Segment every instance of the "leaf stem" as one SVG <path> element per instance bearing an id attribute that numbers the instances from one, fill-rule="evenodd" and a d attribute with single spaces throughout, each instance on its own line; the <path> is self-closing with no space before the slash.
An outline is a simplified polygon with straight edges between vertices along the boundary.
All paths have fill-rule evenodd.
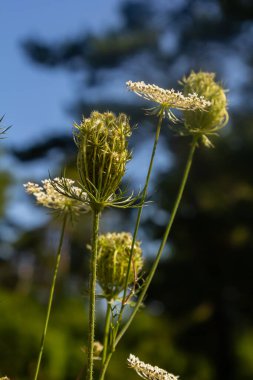
<path id="1" fill-rule="evenodd" d="M 47 309 L 46 317 L 43 331 L 41 341 L 40 349 L 37 361 L 36 369 L 34 377 L 34 380 L 37 380 L 39 374 L 41 361 L 43 353 L 45 341 L 46 336 L 51 312 L 52 304 L 54 296 L 55 287 L 58 271 L 61 255 L 63 240 L 68 216 L 66 212 L 63 219 L 63 220 L 60 238 L 57 251 L 54 273 L 50 291 L 49 299 Z"/>

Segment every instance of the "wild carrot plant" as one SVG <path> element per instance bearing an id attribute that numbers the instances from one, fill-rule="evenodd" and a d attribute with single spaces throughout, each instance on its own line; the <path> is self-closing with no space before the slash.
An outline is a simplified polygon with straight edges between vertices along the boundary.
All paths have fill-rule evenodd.
<path id="1" fill-rule="evenodd" d="M 38 378 L 44 347 L 51 311 L 55 288 L 56 281 L 60 262 L 63 242 L 63 240 L 68 218 L 77 215 L 81 212 L 88 212 L 90 208 L 85 202 L 86 196 L 79 187 L 74 186 L 74 181 L 68 179 L 64 179 L 64 183 L 71 187 L 72 191 L 83 201 L 71 199 L 59 193 L 56 189 L 61 185 L 63 180 L 56 178 L 54 180 L 48 179 L 42 181 L 42 186 L 29 182 L 24 185 L 27 193 L 34 195 L 37 201 L 37 203 L 53 210 L 61 216 L 62 216 L 62 225 L 58 247 L 57 251 L 54 272 L 49 297 L 45 321 L 41 340 L 41 344 L 34 377 L 34 380 Z"/>
<path id="2" fill-rule="evenodd" d="M 127 82 L 128 89 L 143 98 L 154 103 L 155 107 L 148 109 L 148 114 L 157 120 L 156 131 L 148 169 L 143 190 L 135 196 L 120 188 L 127 164 L 132 157 L 127 145 L 132 132 L 128 116 L 121 114 L 117 116 L 110 112 L 102 113 L 95 111 L 89 117 L 74 125 L 74 138 L 77 148 L 77 170 L 79 177 L 78 188 L 73 181 L 63 177 L 44 181 L 42 187 L 32 183 L 25 185 L 27 192 L 34 194 L 38 203 L 58 211 L 63 215 L 63 222 L 43 334 L 34 380 L 38 377 L 51 309 L 65 227 L 69 216 L 89 211 L 92 215 L 92 237 L 90 247 L 89 314 L 87 348 L 87 363 L 86 380 L 93 380 L 94 376 L 95 343 L 96 299 L 96 285 L 99 284 L 107 305 L 104 325 L 103 348 L 100 344 L 101 354 L 99 380 L 104 379 L 110 360 L 118 344 L 130 326 L 144 299 L 155 273 L 173 224 L 187 181 L 196 149 L 202 144 L 206 147 L 214 147 L 210 139 L 228 122 L 227 103 L 225 92 L 221 85 L 215 81 L 215 74 L 202 72 L 192 73 L 181 80 L 182 93 L 141 82 Z M 161 129 L 167 123 L 174 133 L 191 136 L 191 144 L 179 187 L 160 245 L 149 273 L 143 276 L 143 262 L 141 244 L 137 239 L 143 208 L 145 204 Z M 133 206 L 138 209 L 133 234 L 126 232 L 99 234 L 100 219 L 106 207 L 128 208 Z M 176 377 L 159 368 L 144 363 L 131 354 L 127 363 L 144 379 L 159 379 L 174 380 Z M 123 318 L 126 306 L 132 308 L 127 320 Z"/>

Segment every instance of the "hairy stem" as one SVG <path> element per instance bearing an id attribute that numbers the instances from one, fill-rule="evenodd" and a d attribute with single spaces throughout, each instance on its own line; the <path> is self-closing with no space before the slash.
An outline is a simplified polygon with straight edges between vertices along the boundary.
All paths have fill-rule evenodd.
<path id="1" fill-rule="evenodd" d="M 44 348 L 45 340 L 46 336 L 51 312 L 52 304 L 54 296 L 55 287 L 57 276 L 60 260 L 64 234 L 67 221 L 67 212 L 64 216 L 62 226 L 59 243 L 57 251 L 55 266 L 53 278 L 51 286 L 47 310 L 43 333 L 42 335 L 40 348 L 39 355 L 37 361 L 36 369 L 34 377 L 34 380 L 37 380 L 39 374 L 41 362 L 42 357 Z"/>
<path id="2" fill-rule="evenodd" d="M 90 271 L 89 294 L 89 320 L 88 327 L 89 331 L 88 336 L 88 341 L 87 364 L 87 373 L 86 380 L 93 380 L 93 371 L 94 357 L 93 353 L 94 349 L 95 322 L 95 313 L 96 291 L 96 282 L 97 260 L 98 236 L 99 230 L 100 212 L 93 210 L 93 220 L 92 243 L 92 249 L 90 261 Z"/>

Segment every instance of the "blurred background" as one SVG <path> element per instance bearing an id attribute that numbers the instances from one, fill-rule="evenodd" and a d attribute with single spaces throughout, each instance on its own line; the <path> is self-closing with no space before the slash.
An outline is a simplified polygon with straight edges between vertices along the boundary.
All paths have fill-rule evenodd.
<path id="1" fill-rule="evenodd" d="M 1 93 L 0 116 L 5 115 L 2 126 L 12 126 L 0 146 L 0 375 L 22 380 L 32 378 L 40 342 L 60 225 L 58 221 L 25 194 L 21 184 L 57 175 L 66 167 L 68 176 L 74 178 L 76 149 L 72 139 L 72 125 L 93 110 L 123 112 L 130 114 L 133 125 L 138 124 L 130 141 L 134 157 L 129 166 L 125 181 L 136 191 L 142 186 L 154 135 L 155 121 L 146 117 L 144 111 L 150 104 L 126 90 L 125 82 L 129 80 L 153 83 L 165 88 L 179 88 L 178 80 L 193 69 L 216 72 L 218 78 L 228 90 L 230 123 L 214 141 L 215 149 L 199 148 L 196 154 L 186 191 L 161 263 L 142 310 L 118 348 L 108 371 L 108 378 L 115 380 L 120 378 L 123 370 L 125 379 L 136 379 L 137 375 L 126 366 L 126 358 L 130 352 L 187 380 L 248 380 L 253 378 L 253 172 L 253 0 L 85 0 L 36 0 L 11 1 L 0 0 L 0 39 L 1 47 L 0 70 Z M 66 234 L 52 317 L 47 340 L 40 379 L 55 380 L 75 380 L 82 371 L 87 331 L 87 276 L 88 256 L 86 245 L 90 240 L 90 215 L 84 215 L 75 226 L 69 226 Z M 189 139 L 175 136 L 164 123 L 149 194 L 154 203 L 145 209 L 140 235 L 147 272 L 153 258 L 171 209 L 189 147 Z M 107 210 L 103 218 L 101 231 L 132 231 L 137 211 Z M 98 300 L 97 340 L 102 338 L 104 304 Z"/>

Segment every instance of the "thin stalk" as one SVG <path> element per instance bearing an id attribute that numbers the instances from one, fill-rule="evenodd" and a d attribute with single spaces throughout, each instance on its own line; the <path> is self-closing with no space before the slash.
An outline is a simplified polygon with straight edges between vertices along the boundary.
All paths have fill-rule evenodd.
<path id="1" fill-rule="evenodd" d="M 125 281 L 122 300 L 121 306 L 117 322 L 115 329 L 115 334 L 116 336 L 121 322 L 126 301 L 127 297 L 127 291 L 133 254 L 134 250 L 134 246 L 137 236 L 139 228 L 142 212 L 147 193 L 148 187 L 153 166 L 155 156 L 159 138 L 162 124 L 163 116 L 163 112 L 161 112 L 159 116 L 157 125 L 156 129 L 156 133 L 154 141 L 148 170 L 143 190 L 142 195 L 141 201 L 142 205 L 138 208 L 138 212 L 134 230 L 133 235 L 132 243 L 130 252 L 128 264 Z M 103 380 L 105 372 L 103 367 L 105 366 L 108 359 L 106 357 L 106 361 L 102 361 L 102 367 L 100 380 Z M 112 353 L 108 353 L 108 357 L 111 357 Z"/>
<path id="2" fill-rule="evenodd" d="M 122 300 L 122 304 L 119 316 L 120 317 L 122 316 L 122 312 L 124 307 L 124 302 L 126 298 L 126 296 L 131 266 L 132 262 L 132 258 L 134 250 L 134 246 L 138 232 L 142 213 L 143 208 L 147 193 L 149 183 L 152 170 L 153 166 L 154 159 L 160 134 L 162 124 L 163 116 L 163 112 L 161 112 L 158 121 L 155 138 L 152 151 L 148 170 L 146 178 L 142 196 L 141 201 L 142 205 L 138 208 L 138 212 L 134 231 L 130 254 L 129 259 L 124 287 L 124 291 Z"/>
<path id="3" fill-rule="evenodd" d="M 96 282 L 97 260 L 98 236 L 99 230 L 100 212 L 93 210 L 93 220 L 92 243 L 92 249 L 90 261 L 90 272 L 89 295 L 89 320 L 88 327 L 89 331 L 88 338 L 87 366 L 87 373 L 86 380 L 93 380 L 93 371 L 94 357 L 93 353 L 94 349 L 95 322 L 95 313 L 96 291 Z"/>
<path id="4" fill-rule="evenodd" d="M 197 144 L 198 137 L 194 137 L 190 150 L 184 171 L 182 179 L 177 195 L 171 214 L 170 219 L 166 227 L 166 229 L 155 259 L 150 272 L 145 282 L 145 284 L 132 313 L 127 322 L 118 335 L 115 341 L 115 346 L 117 345 L 130 325 L 141 305 L 151 282 L 153 278 L 159 262 L 162 254 L 170 232 L 181 200 L 189 174 L 192 163 L 193 156 L 196 148 Z"/>
<path id="5" fill-rule="evenodd" d="M 115 343 L 113 349 L 114 350 L 121 339 L 131 324 L 142 303 L 147 291 L 156 271 L 159 262 L 162 254 L 170 232 L 182 197 L 189 174 L 192 163 L 194 153 L 197 146 L 198 136 L 193 138 L 193 139 L 188 157 L 179 189 L 177 194 L 170 218 L 165 230 L 162 241 L 158 250 L 156 257 L 141 293 L 137 301 L 133 311 L 128 320 L 116 338 Z M 105 373 L 111 358 L 112 352 L 107 356 L 107 359 L 103 367 L 103 372 L 101 375 L 100 380 L 104 378 Z"/>
<path id="6" fill-rule="evenodd" d="M 104 365 L 107 355 L 108 343 L 110 326 L 111 310 L 111 305 L 109 301 L 107 301 L 107 308 L 105 322 L 104 334 L 103 349 L 102 362 L 102 366 Z"/>
<path id="7" fill-rule="evenodd" d="M 34 380 L 37 380 L 37 378 L 39 374 L 41 361 L 43 353 L 45 341 L 46 336 L 51 312 L 52 304 L 54 296 L 55 287 L 57 276 L 60 261 L 61 257 L 61 253 L 64 235 L 68 216 L 66 212 L 63 219 L 63 220 L 61 232 L 57 252 L 55 266 L 53 278 L 51 286 L 47 310 L 43 333 L 42 335 L 40 349 L 37 361 L 36 372 L 35 370 Z"/>
<path id="8" fill-rule="evenodd" d="M 107 356 L 106 360 L 101 370 L 101 374 L 100 375 L 99 380 L 104 380 L 104 379 L 106 372 L 108 366 L 112 356 L 113 352 L 112 350 Z"/>

